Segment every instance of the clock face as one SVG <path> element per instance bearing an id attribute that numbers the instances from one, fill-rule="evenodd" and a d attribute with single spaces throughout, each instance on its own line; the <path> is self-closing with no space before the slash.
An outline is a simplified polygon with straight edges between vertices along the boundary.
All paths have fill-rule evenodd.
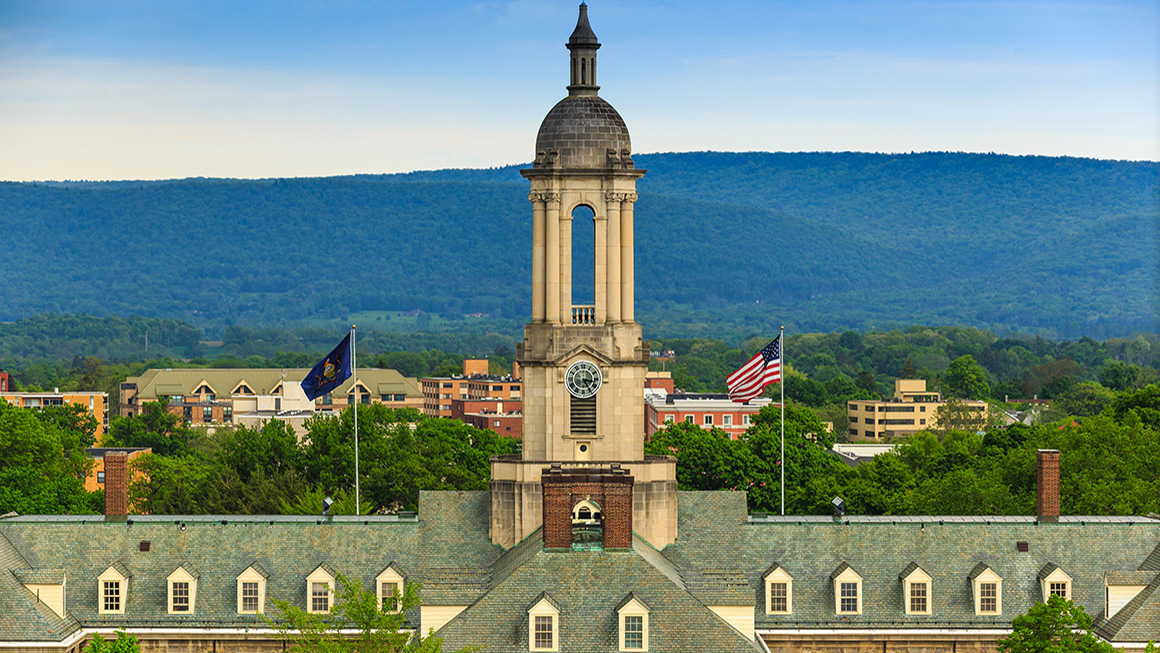
<path id="1" fill-rule="evenodd" d="M 565 374 L 565 382 L 567 390 L 574 396 L 581 399 L 589 398 L 595 395 L 602 385 L 602 378 L 599 368 L 591 362 L 582 360 L 570 365 Z"/>

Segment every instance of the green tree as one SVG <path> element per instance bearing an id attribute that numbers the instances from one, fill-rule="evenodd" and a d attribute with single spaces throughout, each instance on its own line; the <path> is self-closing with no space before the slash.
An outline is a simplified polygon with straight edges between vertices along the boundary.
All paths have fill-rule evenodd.
<path id="1" fill-rule="evenodd" d="M 117 638 L 111 642 L 106 640 L 99 634 L 94 634 L 93 638 L 85 648 L 83 653 L 140 653 L 140 647 L 137 636 L 132 634 L 129 634 L 121 630 L 116 630 Z"/>
<path id="2" fill-rule="evenodd" d="M 402 596 L 397 598 L 399 610 L 392 610 L 388 604 L 381 605 L 377 594 L 367 589 L 356 579 L 350 579 L 338 573 L 331 611 L 325 614 L 310 613 L 283 600 L 273 599 L 277 614 L 271 617 L 263 616 L 264 620 L 279 633 L 281 638 L 294 643 L 289 650 L 299 653 L 439 653 L 442 649 L 442 640 L 432 635 L 411 634 L 403 630 L 407 612 L 419 606 L 417 585 L 406 584 Z"/>
<path id="3" fill-rule="evenodd" d="M 677 474 L 678 488 L 682 490 L 742 490 L 747 488 L 753 463 L 748 447 L 733 440 L 721 429 L 705 429 L 698 425 L 678 421 L 653 434 L 645 446 L 646 453 L 660 455 L 674 455 L 677 459 Z"/>
<path id="4" fill-rule="evenodd" d="M 906 379 L 915 379 L 916 371 L 913 360 L 908 355 L 899 374 L 899 378 Z"/>
<path id="5" fill-rule="evenodd" d="M 879 392 L 876 376 L 869 370 L 864 369 L 859 372 L 855 384 L 858 388 L 877 395 Z"/>
<path id="6" fill-rule="evenodd" d="M 963 401 L 951 398 L 934 411 L 934 423 L 931 430 L 943 436 L 954 431 L 960 431 L 973 433 L 981 430 L 985 427 L 987 422 L 985 410 L 978 406 L 972 406 Z"/>
<path id="7" fill-rule="evenodd" d="M 1068 415 L 1088 417 L 1098 414 L 1106 407 L 1112 403 L 1115 397 L 1114 393 L 1101 385 L 1090 381 L 1084 381 L 1076 384 L 1057 398 L 1055 402 L 1058 408 Z"/>
<path id="8" fill-rule="evenodd" d="M 960 357 L 952 361 L 942 376 L 942 384 L 949 397 L 965 399 L 984 399 L 990 396 L 990 391 L 985 372 L 972 356 L 968 354 Z"/>
<path id="9" fill-rule="evenodd" d="M 997 646 L 998 653 L 1112 653 L 1116 650 L 1112 645 L 1097 638 L 1092 631 L 1092 619 L 1082 607 L 1053 594 L 1046 603 L 1037 603 L 1024 614 L 1016 617 L 1012 622 L 1013 632 L 999 640 Z"/>

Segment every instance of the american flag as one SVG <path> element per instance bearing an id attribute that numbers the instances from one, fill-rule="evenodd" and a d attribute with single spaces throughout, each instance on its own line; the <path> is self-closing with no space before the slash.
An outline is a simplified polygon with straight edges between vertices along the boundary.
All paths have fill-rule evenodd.
<path id="1" fill-rule="evenodd" d="M 780 335 L 769 344 L 739 369 L 727 377 L 727 384 L 730 398 L 735 402 L 743 403 L 760 396 L 766 386 L 781 379 L 781 337 Z"/>

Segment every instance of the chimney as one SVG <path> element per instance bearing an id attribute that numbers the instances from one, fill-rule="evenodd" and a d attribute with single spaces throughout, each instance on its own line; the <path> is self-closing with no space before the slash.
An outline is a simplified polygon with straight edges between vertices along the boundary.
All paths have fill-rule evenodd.
<path id="1" fill-rule="evenodd" d="M 572 510 L 581 500 L 589 500 L 599 506 L 602 546 L 606 549 L 628 549 L 632 547 L 633 478 L 617 465 L 610 469 L 563 469 L 557 462 L 541 475 L 543 540 L 545 549 L 571 550 L 573 542 Z"/>
<path id="2" fill-rule="evenodd" d="M 1037 493 L 1036 510 L 1038 518 L 1041 522 L 1057 522 L 1060 514 L 1060 451 L 1050 449 L 1039 449 L 1037 453 Z"/>
<path id="3" fill-rule="evenodd" d="M 127 515 L 128 455 L 124 452 L 110 452 L 105 453 L 104 459 L 105 479 L 105 518 L 123 518 Z"/>
<path id="4" fill-rule="evenodd" d="M 521 379 L 520 378 L 520 365 L 518 361 L 513 361 L 512 366 L 512 377 L 517 380 Z"/>

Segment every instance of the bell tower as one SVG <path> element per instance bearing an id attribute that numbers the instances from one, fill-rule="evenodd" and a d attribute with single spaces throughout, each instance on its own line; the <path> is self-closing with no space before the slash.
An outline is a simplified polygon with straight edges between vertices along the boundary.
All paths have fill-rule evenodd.
<path id="1" fill-rule="evenodd" d="M 569 94 L 551 109 L 539 127 L 533 166 L 520 172 L 531 183 L 532 225 L 532 316 L 517 351 L 523 383 L 523 451 L 518 460 L 492 459 L 492 541 L 508 548 L 541 525 L 541 473 L 547 468 L 595 468 L 616 463 L 634 476 L 633 529 L 659 549 L 673 541 L 676 529 L 675 461 L 669 456 L 644 456 L 644 379 L 650 357 L 634 313 L 634 210 L 636 180 L 646 173 L 632 162 L 629 131 L 617 111 L 597 94 L 596 53 L 601 46 L 589 24 L 586 5 L 581 3 L 578 22 L 569 40 Z M 573 237 L 585 237 L 593 246 L 584 258 L 574 257 Z M 590 299 L 577 303 L 575 297 L 582 278 L 592 282 Z"/>

